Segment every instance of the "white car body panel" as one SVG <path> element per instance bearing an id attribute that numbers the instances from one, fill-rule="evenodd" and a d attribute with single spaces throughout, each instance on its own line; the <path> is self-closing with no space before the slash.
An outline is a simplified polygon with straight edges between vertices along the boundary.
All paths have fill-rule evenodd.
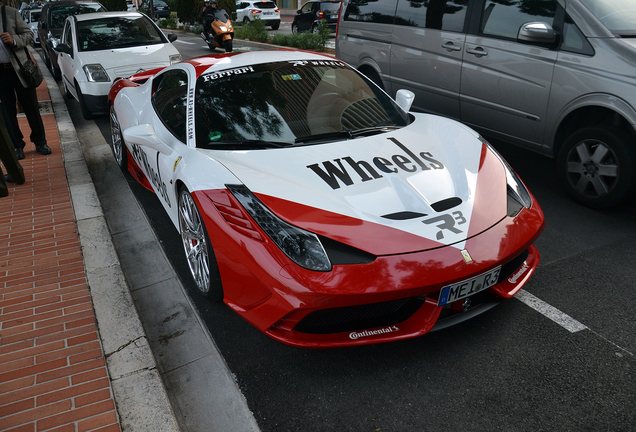
<path id="1" fill-rule="evenodd" d="M 172 221 L 178 229 L 176 184 L 183 182 L 190 192 L 225 188 L 226 184 L 245 184 L 252 192 L 396 229 L 463 250 L 471 223 L 480 162 L 484 144 L 475 131 L 451 119 L 425 114 L 413 114 L 416 120 L 402 129 L 372 136 L 324 144 L 262 150 L 229 151 L 197 149 L 193 137 L 186 145 L 176 139 L 160 121 L 149 103 L 152 78 L 141 86 L 122 88 L 117 95 L 114 104 L 127 146 L 148 179 Z M 436 238 L 439 228 L 436 224 L 424 224 L 420 218 L 409 222 L 384 219 L 383 214 L 409 210 L 429 215 L 436 213 L 430 205 L 450 197 L 459 197 L 463 202 L 452 210 L 465 229 L 454 232 L 447 231 L 442 239 Z M 390 161 L 396 155 L 409 159 L 408 168 L 415 172 L 398 169 L 396 173 L 365 181 L 344 158 L 371 163 L 376 156 Z M 132 144 L 126 134 L 128 127 L 145 124 L 151 125 L 158 140 L 168 145 L 171 151 L 166 155 L 146 146 Z M 235 57 L 225 57 L 201 75 L 223 70 L 238 68 L 272 59 L 272 52 L 248 52 Z M 317 164 L 325 172 L 325 161 L 337 166 L 339 159 L 354 183 L 347 187 L 337 179 L 338 187 L 334 189 L 308 166 Z M 190 94 L 194 96 L 195 70 L 191 64 L 184 62 L 174 66 L 188 71 L 190 83 Z M 298 53 L 281 51 L 276 53 L 275 61 L 298 60 Z M 430 169 L 422 169 L 412 160 L 424 151 L 433 160 L 418 159 Z M 498 222 L 503 215 L 478 223 L 482 230 Z M 324 56 L 304 53 L 307 61 L 331 61 Z M 505 178 L 504 167 L 500 166 L 501 176 Z M 435 169 L 436 164 L 444 165 L 442 169 Z M 505 189 L 500 196 L 505 201 Z M 191 111 L 195 103 L 189 103 Z M 499 206 L 505 210 L 505 202 Z"/>

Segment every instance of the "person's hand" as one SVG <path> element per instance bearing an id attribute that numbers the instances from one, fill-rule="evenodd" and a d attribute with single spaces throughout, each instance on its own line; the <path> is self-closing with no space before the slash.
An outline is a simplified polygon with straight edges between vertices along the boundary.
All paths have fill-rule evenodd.
<path id="1" fill-rule="evenodd" d="M 14 38 L 7 32 L 5 32 L 0 34 L 0 38 L 6 45 L 13 46 L 15 43 Z"/>

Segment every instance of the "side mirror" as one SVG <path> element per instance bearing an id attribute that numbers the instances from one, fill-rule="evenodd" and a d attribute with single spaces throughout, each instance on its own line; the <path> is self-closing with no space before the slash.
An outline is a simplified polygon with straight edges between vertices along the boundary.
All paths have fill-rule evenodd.
<path id="1" fill-rule="evenodd" d="M 544 44 L 551 44 L 556 42 L 556 33 L 550 25 L 544 22 L 529 22 L 521 25 L 517 37 L 520 42 L 524 42 Z"/>
<path id="2" fill-rule="evenodd" d="M 410 109 L 416 95 L 411 91 L 404 89 L 399 89 L 396 94 L 396 102 L 405 112 L 409 112 Z"/>
<path id="3" fill-rule="evenodd" d="M 299 15 L 302 13 L 301 10 L 297 10 L 296 14 Z"/>
<path id="4" fill-rule="evenodd" d="M 61 43 L 56 46 L 56 50 L 61 53 L 65 53 L 71 55 L 73 54 L 73 50 L 72 49 L 68 44 L 64 43 Z"/>
<path id="5" fill-rule="evenodd" d="M 123 136 L 124 140 L 132 144 L 148 147 L 166 155 L 172 154 L 172 149 L 167 145 L 157 139 L 154 128 L 148 124 L 143 124 L 128 128 L 123 131 Z"/>
<path id="6" fill-rule="evenodd" d="M 169 42 L 173 42 L 177 40 L 177 35 L 173 33 L 167 35 Z"/>

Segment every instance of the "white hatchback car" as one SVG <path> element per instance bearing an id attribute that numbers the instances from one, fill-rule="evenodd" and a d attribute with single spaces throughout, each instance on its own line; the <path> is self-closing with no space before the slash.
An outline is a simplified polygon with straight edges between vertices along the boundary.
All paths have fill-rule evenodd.
<path id="1" fill-rule="evenodd" d="M 32 31 L 34 35 L 34 41 L 33 43 L 35 47 L 40 45 L 38 34 L 38 23 L 40 15 L 42 8 L 27 8 L 21 11 L 21 15 L 24 21 L 28 24 Z"/>
<path id="2" fill-rule="evenodd" d="M 142 13 L 117 11 L 70 16 L 66 20 L 61 39 L 57 47 L 59 54 L 58 62 L 60 67 L 64 92 L 67 98 L 73 97 L 78 100 L 84 118 L 89 119 L 96 115 L 108 114 L 107 96 L 113 81 L 119 77 L 126 77 L 144 71 L 171 65 L 181 60 L 181 56 L 171 42 L 178 38 L 173 33 L 167 36 L 147 17 Z"/>
<path id="3" fill-rule="evenodd" d="M 236 11 L 237 21 L 247 25 L 256 19 L 260 19 L 264 21 L 266 26 L 271 26 L 272 30 L 277 30 L 280 25 L 280 10 L 274 2 L 269 0 L 261 1 L 248 0 L 246 1 L 236 1 Z"/>

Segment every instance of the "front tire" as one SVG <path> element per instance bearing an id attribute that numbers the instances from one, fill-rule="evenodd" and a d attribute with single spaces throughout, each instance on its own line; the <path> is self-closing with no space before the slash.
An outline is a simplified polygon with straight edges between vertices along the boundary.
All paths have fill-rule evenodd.
<path id="1" fill-rule="evenodd" d="M 226 52 L 232 52 L 233 48 L 233 46 L 232 39 L 229 39 L 223 42 L 223 46 Z"/>
<path id="2" fill-rule="evenodd" d="M 630 147 L 631 138 L 624 131 L 610 126 L 592 126 L 580 129 L 569 136 L 565 141 L 559 153 L 557 161 L 558 171 L 563 185 L 570 196 L 576 201 L 589 207 L 602 209 L 616 206 L 626 198 L 633 191 L 635 180 L 633 168 L 636 164 L 635 150 Z"/>
<path id="3" fill-rule="evenodd" d="M 311 32 L 314 34 L 318 34 L 320 30 L 319 31 L 319 26 L 317 25 L 313 25 L 311 29 Z"/>
<path id="4" fill-rule="evenodd" d="M 127 150 L 123 138 L 120 124 L 119 122 L 113 105 L 110 105 L 111 144 L 113 154 L 118 165 L 122 171 L 127 171 Z"/>
<path id="5" fill-rule="evenodd" d="M 297 34 L 298 32 L 298 28 L 296 24 L 294 23 L 293 23 L 291 28 L 292 34 Z"/>
<path id="6" fill-rule="evenodd" d="M 80 109 L 83 117 L 86 120 L 92 120 L 93 118 L 93 113 L 89 110 L 84 98 L 84 97 L 79 86 L 77 82 L 75 82 L 76 92 L 78 97 L 78 101 L 80 105 Z"/>
<path id="7" fill-rule="evenodd" d="M 179 228 L 181 235 L 186 259 L 193 279 L 200 294 L 212 301 L 221 301 L 223 297 L 223 291 L 220 276 L 213 249 L 206 229 L 196 204 L 188 190 L 184 187 L 179 191 L 178 211 Z"/>

